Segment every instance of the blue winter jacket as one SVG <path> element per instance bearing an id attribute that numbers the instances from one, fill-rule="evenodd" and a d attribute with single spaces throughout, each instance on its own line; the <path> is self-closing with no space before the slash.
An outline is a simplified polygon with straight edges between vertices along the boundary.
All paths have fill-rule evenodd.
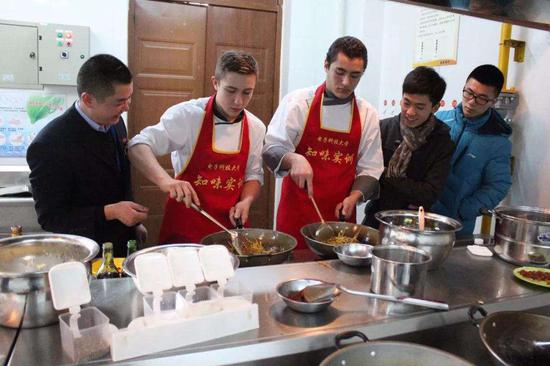
<path id="1" fill-rule="evenodd" d="M 483 115 L 475 119 L 464 118 L 461 103 L 455 109 L 437 112 L 436 116 L 451 128 L 451 138 L 456 145 L 451 164 L 451 171 L 439 201 L 432 206 L 431 211 L 460 220 L 464 226 L 459 235 L 472 234 L 480 208 L 492 209 L 505 197 L 511 184 L 511 143 L 508 139 L 513 130 L 492 107 Z"/>

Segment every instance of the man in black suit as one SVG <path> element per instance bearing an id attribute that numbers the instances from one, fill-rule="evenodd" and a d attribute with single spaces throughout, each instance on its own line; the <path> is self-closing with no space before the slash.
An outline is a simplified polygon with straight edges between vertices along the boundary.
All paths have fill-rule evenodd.
<path id="1" fill-rule="evenodd" d="M 128 68 L 120 60 L 110 55 L 100 54 L 92 57 L 82 65 L 77 78 L 77 91 L 80 98 L 65 113 L 52 121 L 40 132 L 28 148 L 27 161 L 31 169 L 30 178 L 39 224 L 47 231 L 85 236 L 101 243 L 108 241 L 113 242 L 115 256 L 124 256 L 126 252 L 126 242 L 130 239 L 143 239 L 145 228 L 139 223 L 147 218 L 148 208 L 133 202 L 130 179 L 130 168 L 126 153 L 127 133 L 121 114 L 128 110 L 133 90 L 132 76 Z"/>

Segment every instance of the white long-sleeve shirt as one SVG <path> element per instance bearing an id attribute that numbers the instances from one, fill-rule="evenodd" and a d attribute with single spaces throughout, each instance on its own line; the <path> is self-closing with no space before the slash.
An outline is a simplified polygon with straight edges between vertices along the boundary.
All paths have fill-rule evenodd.
<path id="1" fill-rule="evenodd" d="M 267 166 L 279 176 L 285 176 L 287 172 L 280 169 L 282 159 L 286 153 L 295 151 L 304 131 L 310 105 L 314 97 L 316 87 L 295 90 L 284 97 L 274 115 L 268 127 L 263 151 Z M 360 116 L 361 126 L 361 133 L 356 170 L 356 176 L 366 175 L 378 179 L 384 170 L 379 124 L 379 120 L 377 112 L 368 102 L 361 98 L 356 98 Z M 349 131 L 351 125 L 352 101 L 345 104 L 329 105 L 323 105 L 321 113 L 321 127 L 343 132 Z"/>
<path id="2" fill-rule="evenodd" d="M 146 144 L 150 146 L 156 157 L 170 153 L 175 176 L 179 174 L 187 165 L 193 153 L 201 128 L 205 113 L 205 109 L 209 98 L 207 97 L 182 102 L 167 109 L 156 125 L 146 127 L 137 135 L 129 141 L 128 147 L 140 144 Z M 266 129 L 260 119 L 249 112 L 245 111 L 248 121 L 250 145 L 245 174 L 245 181 L 257 180 L 263 185 L 263 172 L 261 155 L 264 136 Z M 214 146 L 217 151 L 224 151 L 231 152 L 238 151 L 241 144 L 241 136 L 242 122 L 229 123 L 214 115 Z"/>

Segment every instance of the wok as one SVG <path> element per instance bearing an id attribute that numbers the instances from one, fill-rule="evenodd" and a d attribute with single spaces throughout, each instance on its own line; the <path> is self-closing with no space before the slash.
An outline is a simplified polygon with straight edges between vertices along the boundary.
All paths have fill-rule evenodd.
<path id="1" fill-rule="evenodd" d="M 295 238 L 287 234 L 276 231 L 264 229 L 232 229 L 239 234 L 238 240 L 250 240 L 248 241 L 260 240 L 266 250 L 272 250 L 271 254 L 249 255 L 238 255 L 241 267 L 247 267 L 272 264 L 278 264 L 283 262 L 288 259 L 293 249 L 297 246 L 297 242 Z M 200 242 L 206 245 L 217 244 L 227 245 L 231 240 L 230 236 L 226 231 L 221 231 L 205 236 Z"/>
<path id="2" fill-rule="evenodd" d="M 358 224 L 342 222 L 329 221 L 325 223 L 330 226 L 334 232 L 334 233 L 350 237 L 355 237 L 357 234 L 357 243 L 367 244 L 375 246 L 379 244 L 379 231 L 370 227 Z M 318 255 L 324 258 L 336 258 L 336 254 L 334 251 L 334 245 L 328 244 L 325 242 L 331 237 L 317 237 L 316 234 L 318 227 L 322 224 L 319 222 L 306 225 L 301 228 L 301 233 L 310 249 Z"/>
<path id="3" fill-rule="evenodd" d="M 397 365 L 404 366 L 412 365 L 435 366 L 472 366 L 472 364 L 452 354 L 426 346 L 403 342 L 389 341 L 369 341 L 367 337 L 362 333 L 357 331 L 352 331 L 339 334 L 335 337 L 336 347 L 340 349 L 326 358 L 319 366 L 354 366 L 358 365 L 381 366 Z M 341 341 L 356 336 L 361 338 L 364 343 L 356 344 L 342 348 Z"/>
<path id="4" fill-rule="evenodd" d="M 548 365 L 550 360 L 550 317 L 522 312 L 506 311 L 494 313 L 488 316 L 486 311 L 481 307 L 475 305 L 470 308 L 468 313 L 473 324 L 479 328 L 479 333 L 485 347 L 490 353 L 495 365 L 521 366 Z M 478 311 L 484 318 L 477 320 L 474 316 Z"/>

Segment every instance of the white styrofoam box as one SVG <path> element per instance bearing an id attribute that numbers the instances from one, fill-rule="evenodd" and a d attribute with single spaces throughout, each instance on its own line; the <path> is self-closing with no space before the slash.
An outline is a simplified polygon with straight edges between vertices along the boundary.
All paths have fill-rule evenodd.
<path id="1" fill-rule="evenodd" d="M 229 253 L 226 247 L 222 245 L 209 245 L 199 249 L 199 256 L 205 279 L 210 282 L 217 281 L 223 281 L 223 282 L 234 275 L 234 270 Z"/>

